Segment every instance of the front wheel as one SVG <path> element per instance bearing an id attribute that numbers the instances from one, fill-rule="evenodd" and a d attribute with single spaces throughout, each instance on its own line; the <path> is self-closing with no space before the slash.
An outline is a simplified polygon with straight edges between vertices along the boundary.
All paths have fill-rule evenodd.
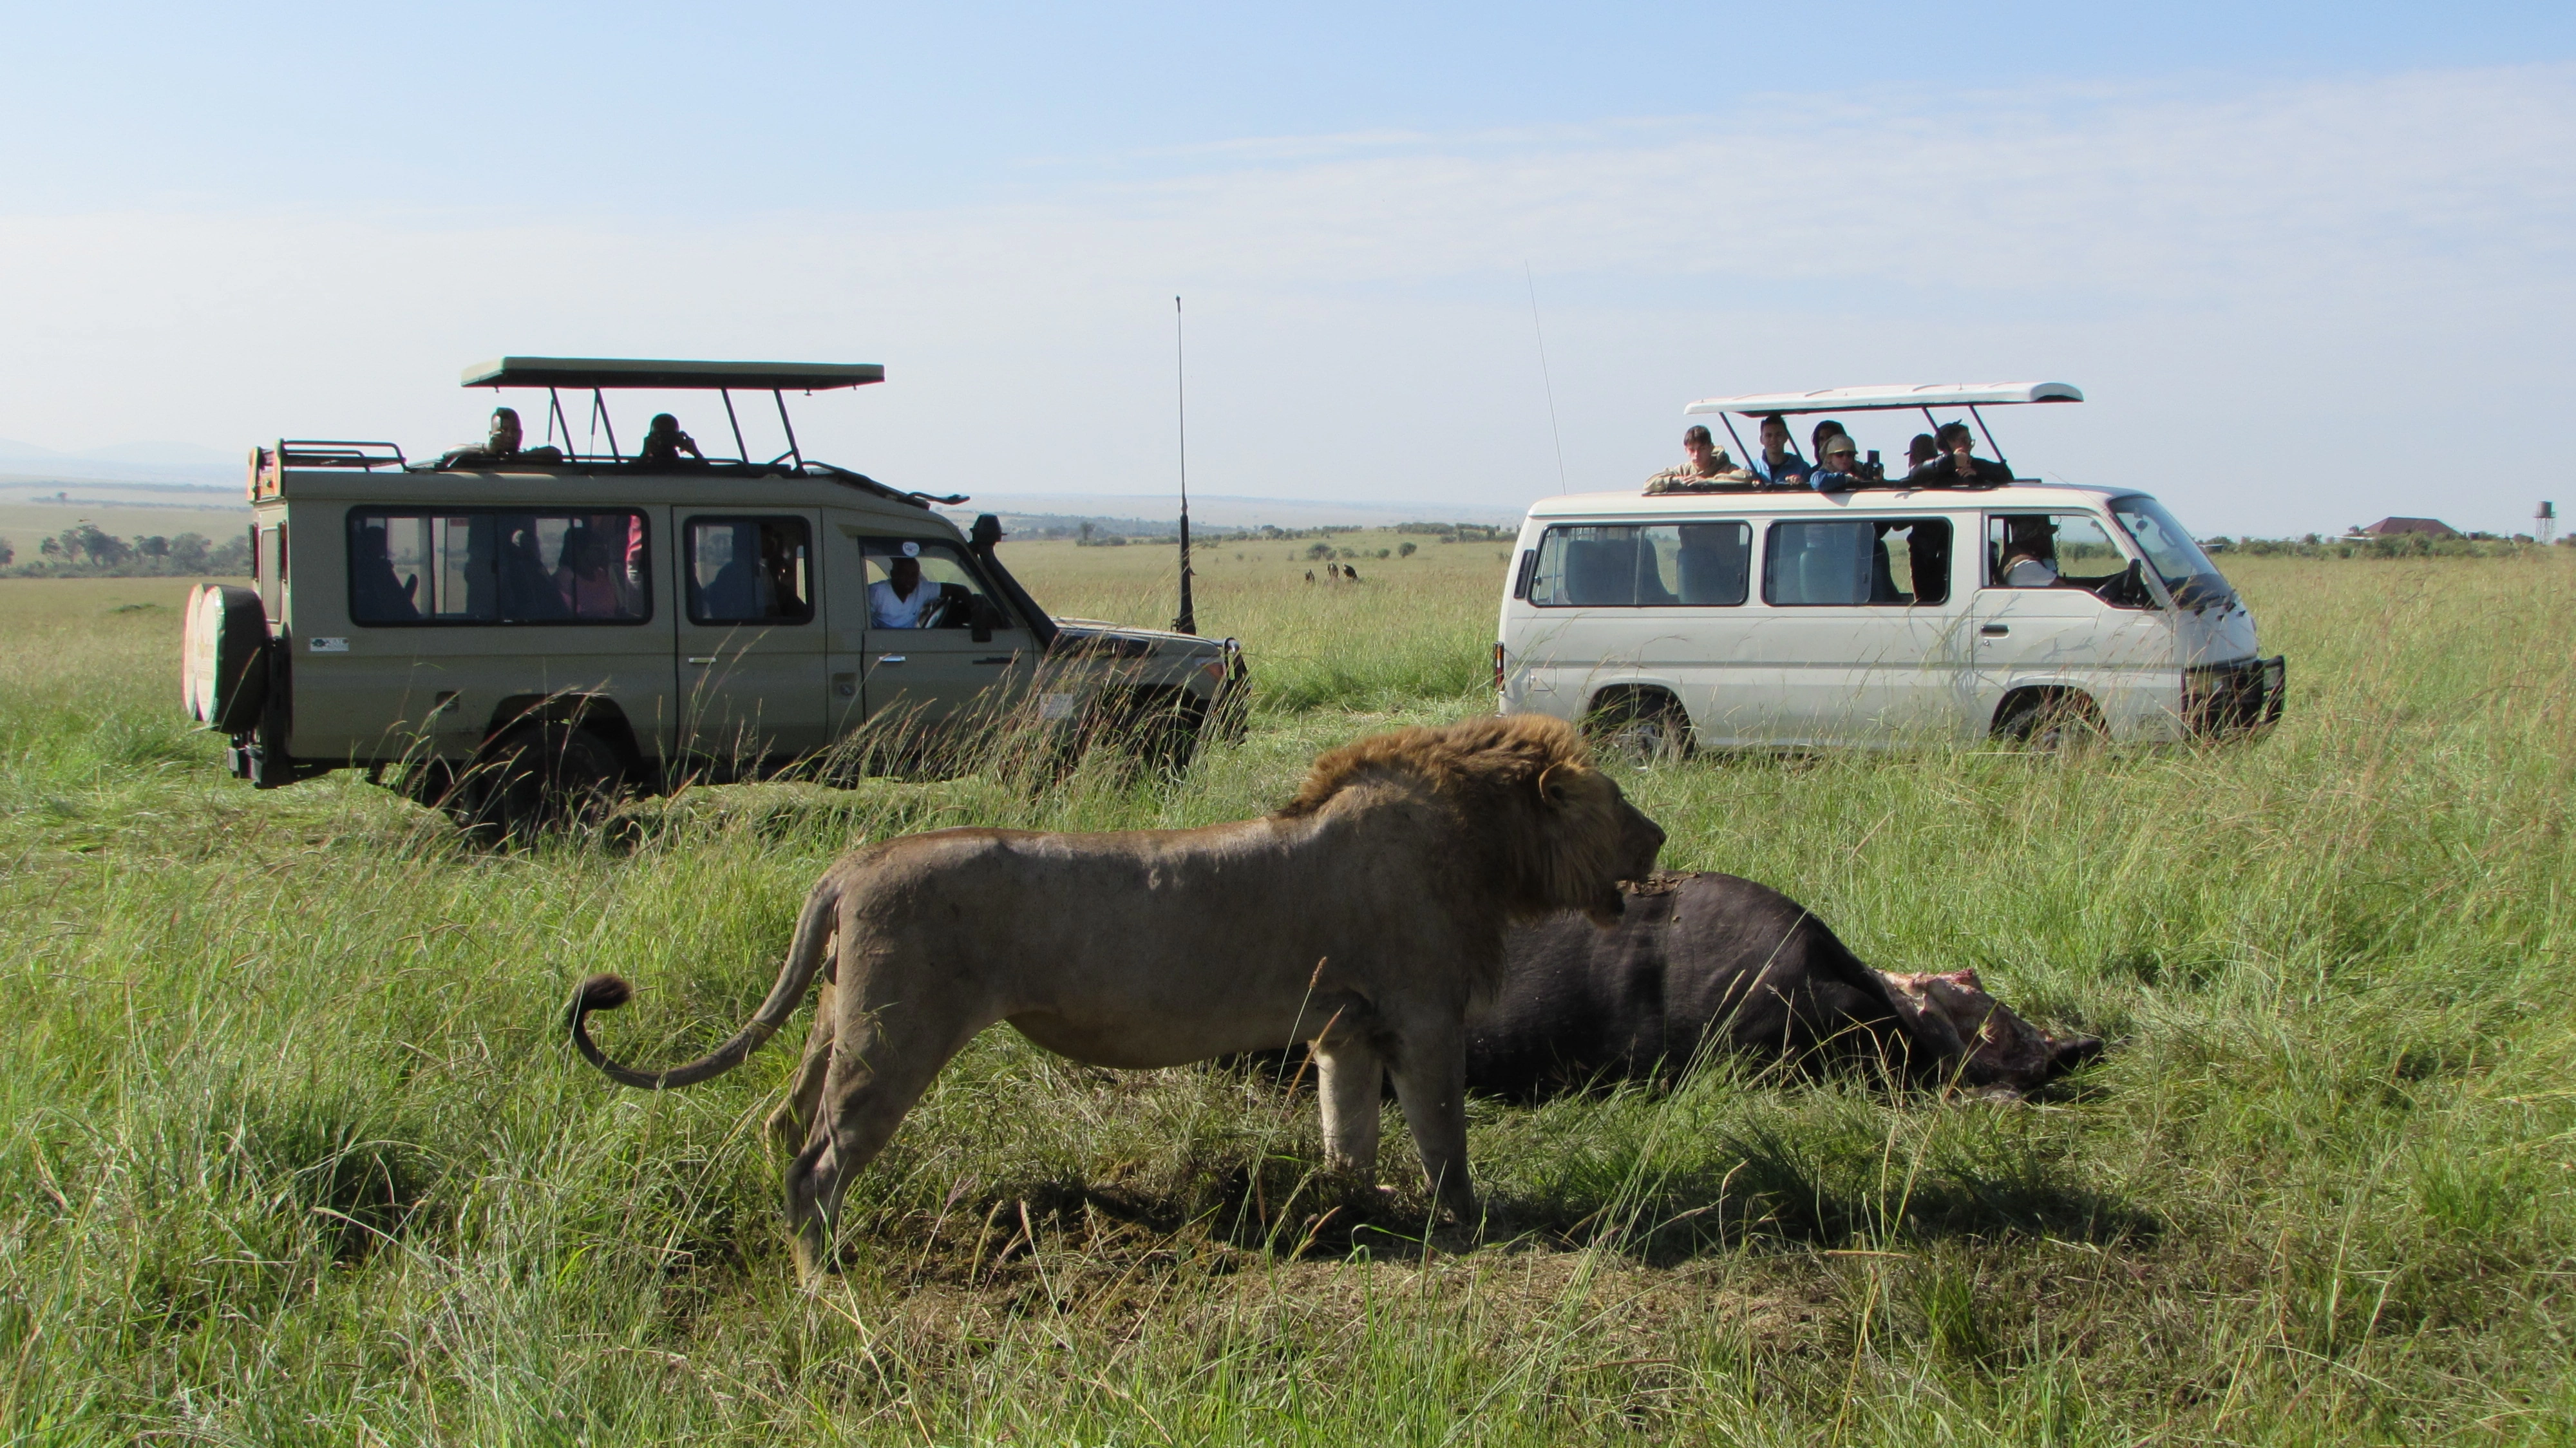
<path id="1" fill-rule="evenodd" d="M 2058 754 L 2085 749 L 2107 741 L 2107 732 L 2091 700 L 2080 694 L 2031 695 L 2015 702 L 1996 722 L 1996 737 L 2036 753 Z"/>

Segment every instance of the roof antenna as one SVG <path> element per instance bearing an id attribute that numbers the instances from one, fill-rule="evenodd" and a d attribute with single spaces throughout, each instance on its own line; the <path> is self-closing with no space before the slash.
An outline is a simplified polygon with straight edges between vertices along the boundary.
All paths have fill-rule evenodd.
<path id="1" fill-rule="evenodd" d="M 1191 545 L 1186 482 L 1186 399 L 1181 297 L 1175 295 L 1176 399 L 1178 426 L 1180 495 L 1179 540 L 1179 610 L 1172 626 L 1177 633 L 1192 634 L 1196 632 L 1192 588 Z"/>
<path id="2" fill-rule="evenodd" d="M 1527 285 L 1542 372 L 1542 379 L 1549 408 L 1551 427 L 1560 474 L 1560 487 L 1570 489 L 1566 471 L 1548 367 L 1534 286 L 1534 276 L 1529 263 L 1525 258 L 1525 281 Z"/>

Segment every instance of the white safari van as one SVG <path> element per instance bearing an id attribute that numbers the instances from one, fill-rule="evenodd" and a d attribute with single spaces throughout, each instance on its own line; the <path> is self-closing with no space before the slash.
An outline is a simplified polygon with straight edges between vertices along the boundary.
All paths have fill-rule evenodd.
<path id="1" fill-rule="evenodd" d="M 2259 657 L 2254 617 L 2186 531 L 2154 498 L 2126 489 L 2050 485 L 2011 477 L 2008 463 L 1942 456 L 1915 480 L 1837 477 L 1838 491 L 1692 480 L 1684 491 L 1598 493 L 1544 499 L 1528 512 L 1501 608 L 1494 676 L 1502 713 L 1537 712 L 1587 723 L 1627 752 L 1651 755 L 1688 749 L 1898 745 L 2002 737 L 2048 747 L 2079 733 L 2119 741 L 2161 741 L 2255 729 L 2277 720 L 2283 701 L 2283 659 Z M 1742 450 L 1732 417 L 1850 416 L 1854 428 L 1903 408 L 1940 431 L 1936 410 L 1967 413 L 1991 450 L 1983 406 L 2081 399 L 2074 387 L 2051 383 L 1860 388 L 1703 400 L 1685 411 L 1720 417 Z"/>

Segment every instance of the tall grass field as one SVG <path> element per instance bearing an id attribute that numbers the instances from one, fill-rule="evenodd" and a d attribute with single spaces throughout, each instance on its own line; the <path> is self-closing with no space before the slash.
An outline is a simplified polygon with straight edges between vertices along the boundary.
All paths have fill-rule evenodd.
<path id="1" fill-rule="evenodd" d="M 813 1296 L 797 1291 L 763 1121 L 795 1061 L 796 1029 L 721 1081 L 657 1096 L 611 1086 L 567 1048 L 560 1013 L 575 980 L 611 968 L 638 983 L 638 1004 L 597 1024 L 620 1058 L 665 1064 L 719 1040 L 768 990 L 803 894 L 829 860 L 858 841 L 960 824 L 1089 829 L 1187 825 L 1256 815 L 1285 799 L 1314 752 L 1377 728 L 1485 710 L 1499 545 L 1439 542 L 1381 561 L 1369 534 L 1359 582 L 1308 582 L 1304 544 L 1223 541 L 1200 549 L 1199 624 L 1245 640 L 1260 691 L 1250 730 L 1175 782 L 1091 767 L 1043 792 L 991 778 L 723 787 L 647 802 L 631 839 L 469 850 L 440 819 L 348 774 L 268 793 L 231 780 L 177 707 L 180 580 L 0 582 L 0 1444 L 506 1444 L 2569 1443 L 2576 1430 L 2576 562 L 2562 549 L 2470 560 L 2231 559 L 2228 568 L 2291 669 L 2287 720 L 2248 743 L 2041 757 L 1976 747 L 1874 758 L 1700 759 L 1621 775 L 1668 833 L 1667 866 L 1751 875 L 1801 899 L 1881 969 L 1973 968 L 2032 1019 L 2109 1038 L 2103 1061 L 2039 1101 L 2007 1106 L 1714 1062 L 1674 1087 L 1472 1109 L 1472 1160 L 1497 1220 L 1482 1242 L 1424 1230 L 1429 1204 L 1391 1106 L 1383 1201 L 1362 1213 L 1323 1191 L 1314 1100 L 1216 1069 L 1117 1074 L 1065 1063 L 995 1028 L 951 1066 L 850 1195 L 845 1270 Z M 1032 592 L 1059 612 L 1159 625 L 1173 612 L 1167 550 L 1005 544 Z"/>

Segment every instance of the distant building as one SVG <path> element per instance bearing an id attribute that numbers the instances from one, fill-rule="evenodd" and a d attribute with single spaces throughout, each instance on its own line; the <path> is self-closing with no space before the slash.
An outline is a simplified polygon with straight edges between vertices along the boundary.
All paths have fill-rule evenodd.
<path id="1" fill-rule="evenodd" d="M 2436 519 L 2409 517 L 2388 517 L 2359 530 L 2359 536 L 2386 537 L 2417 534 L 2440 538 L 2455 538 L 2461 536 L 2457 531 Z"/>

